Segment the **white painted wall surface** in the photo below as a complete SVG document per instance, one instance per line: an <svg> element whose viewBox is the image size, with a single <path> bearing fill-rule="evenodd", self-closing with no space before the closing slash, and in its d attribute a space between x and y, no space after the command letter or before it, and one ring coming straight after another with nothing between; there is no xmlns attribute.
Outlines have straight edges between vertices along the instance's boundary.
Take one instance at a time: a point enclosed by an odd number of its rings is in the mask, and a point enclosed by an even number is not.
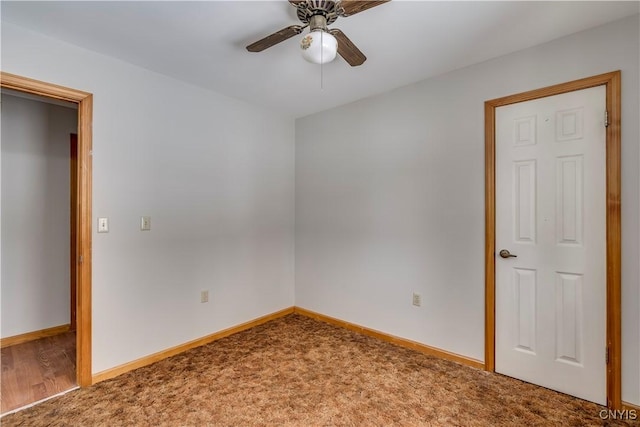
<svg viewBox="0 0 640 427"><path fill-rule="evenodd" d="M2 70L20 75L94 93L93 147L93 373L98 372L288 307L294 304L294 239L294 120L277 116L268 111L3 22L2 29ZM96 234L97 216L110 219L110 233ZM151 216L152 231L140 232L139 225L141 216ZM200 290L210 290L209 303L200 303Z"/></svg>
<svg viewBox="0 0 640 427"><path fill-rule="evenodd" d="M77 133L77 110L2 94L2 129L0 146L2 166L2 186L0 195L2 199L1 225L2 231L2 277L1 337L8 337L70 323L69 239L70 235L70 181L69 163L70 133Z"/></svg>
<svg viewBox="0 0 640 427"><path fill-rule="evenodd" d="M636 16L407 86L394 91L296 120L296 305L483 361L484 355L484 101L618 69L622 70L622 190L623 400L640 404L639 380L640 358L638 332L640 320L639 291L639 174L638 123L639 111L639 24ZM422 308L411 306L412 291L422 294Z"/></svg>

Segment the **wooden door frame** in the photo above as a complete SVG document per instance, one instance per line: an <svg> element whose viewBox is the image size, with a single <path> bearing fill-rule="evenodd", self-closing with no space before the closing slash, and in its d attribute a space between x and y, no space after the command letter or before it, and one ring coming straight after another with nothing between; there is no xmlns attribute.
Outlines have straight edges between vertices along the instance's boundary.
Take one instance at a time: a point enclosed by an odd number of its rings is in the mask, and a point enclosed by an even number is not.
<svg viewBox="0 0 640 427"><path fill-rule="evenodd" d="M606 85L606 107L609 122L606 132L606 274L606 338L608 357L606 380L607 406L612 409L621 409L621 212L620 208L621 188L621 71L616 71L599 75L509 96L491 100L485 102L485 370L495 372L495 198L495 111L498 107L603 85Z"/></svg>
<svg viewBox="0 0 640 427"><path fill-rule="evenodd" d="M77 262L78 258L77 249L77 235L76 231L78 227L77 218L77 206L78 200L77 196L78 190L78 143L77 132L70 134L70 214L70 258L69 256L70 265L70 330L75 331L76 327L77 297L76 299L77 287Z"/></svg>
<svg viewBox="0 0 640 427"><path fill-rule="evenodd" d="M77 230L77 303L76 370L78 386L85 387L92 385L91 350L92 329L91 316L91 307L92 225L92 114L93 94L23 77L0 71L0 87L50 98L72 102L78 104L78 184L77 188L78 202L76 206Z"/></svg>

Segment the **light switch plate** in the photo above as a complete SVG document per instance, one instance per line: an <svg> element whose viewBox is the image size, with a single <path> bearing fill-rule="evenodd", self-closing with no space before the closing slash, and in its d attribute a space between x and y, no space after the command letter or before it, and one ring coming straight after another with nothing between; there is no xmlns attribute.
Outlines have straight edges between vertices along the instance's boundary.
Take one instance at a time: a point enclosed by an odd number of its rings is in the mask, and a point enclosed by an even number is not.
<svg viewBox="0 0 640 427"><path fill-rule="evenodd" d="M106 217L99 217L98 220L98 233L108 233L109 231L109 225L108 218Z"/></svg>
<svg viewBox="0 0 640 427"><path fill-rule="evenodd" d="M143 231L149 231L151 228L151 217L149 216L143 216L141 217L140 230Z"/></svg>

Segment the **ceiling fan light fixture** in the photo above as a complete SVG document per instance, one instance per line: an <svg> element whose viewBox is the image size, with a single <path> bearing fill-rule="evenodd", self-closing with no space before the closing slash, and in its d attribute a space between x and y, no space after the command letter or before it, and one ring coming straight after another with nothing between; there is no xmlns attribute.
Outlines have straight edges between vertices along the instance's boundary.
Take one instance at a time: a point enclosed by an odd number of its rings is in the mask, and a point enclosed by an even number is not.
<svg viewBox="0 0 640 427"><path fill-rule="evenodd" d="M317 31L312 31L304 36L301 41L300 46L303 58L309 62L316 64L324 64L332 61L335 59L337 52L337 39L331 34L322 30L315 30Z"/></svg>

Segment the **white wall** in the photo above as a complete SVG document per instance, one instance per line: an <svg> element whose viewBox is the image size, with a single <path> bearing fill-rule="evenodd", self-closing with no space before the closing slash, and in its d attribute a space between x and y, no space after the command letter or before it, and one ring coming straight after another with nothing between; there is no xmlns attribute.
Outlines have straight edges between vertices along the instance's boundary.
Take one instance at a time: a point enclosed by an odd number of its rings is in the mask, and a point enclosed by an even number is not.
<svg viewBox="0 0 640 427"><path fill-rule="evenodd" d="M623 400L640 404L638 270L639 249L638 158L639 25L637 16L410 85L372 98L296 120L296 305L483 361L484 355L484 101L491 99L619 69L623 80L622 154ZM411 306L411 293L422 293L422 308Z"/></svg>
<svg viewBox="0 0 640 427"><path fill-rule="evenodd" d="M69 167L70 133L77 133L77 110L2 94L2 132L1 136L2 186L0 195L2 199L1 225L2 231L2 284L1 337L7 337L70 323L70 279L69 275L70 197Z"/></svg>
<svg viewBox="0 0 640 427"><path fill-rule="evenodd" d="M3 22L2 27L2 71L13 73L94 93L93 149L93 373L98 372L287 307L294 305L293 271L294 177L294 121L246 104ZM96 217L110 218L110 233L96 234ZM151 215L152 231L138 231L142 215ZM200 289L210 290L210 303L200 304Z"/></svg>

